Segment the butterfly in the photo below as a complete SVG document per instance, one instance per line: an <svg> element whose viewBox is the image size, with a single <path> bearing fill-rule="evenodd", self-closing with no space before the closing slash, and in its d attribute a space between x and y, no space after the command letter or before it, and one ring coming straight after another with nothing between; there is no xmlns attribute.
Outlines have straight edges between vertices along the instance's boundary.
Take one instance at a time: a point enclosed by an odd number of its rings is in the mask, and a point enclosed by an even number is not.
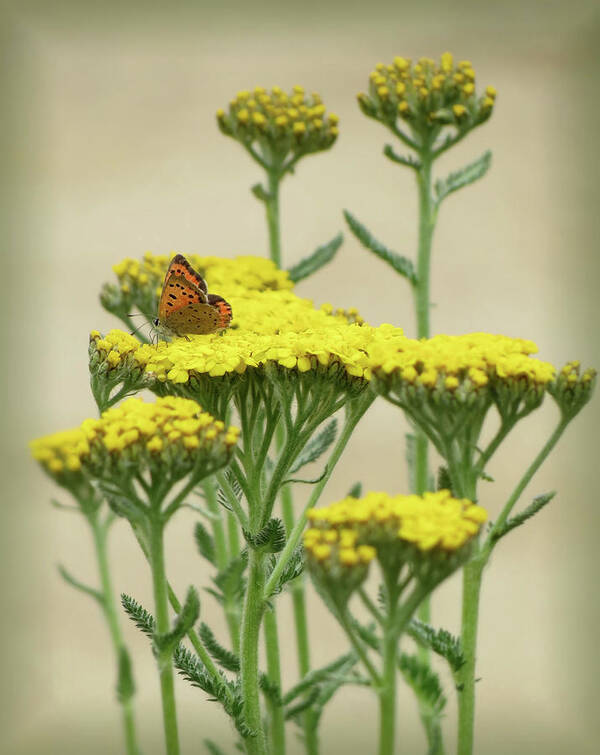
<svg viewBox="0 0 600 755"><path fill-rule="evenodd" d="M220 296L208 293L207 285L203 278L195 271L183 255L177 254L171 261L167 270L158 306L158 317L153 321L157 331L164 337L182 336L187 338L187 334L210 334L226 329L230 324L232 317L232 307Z"/></svg>

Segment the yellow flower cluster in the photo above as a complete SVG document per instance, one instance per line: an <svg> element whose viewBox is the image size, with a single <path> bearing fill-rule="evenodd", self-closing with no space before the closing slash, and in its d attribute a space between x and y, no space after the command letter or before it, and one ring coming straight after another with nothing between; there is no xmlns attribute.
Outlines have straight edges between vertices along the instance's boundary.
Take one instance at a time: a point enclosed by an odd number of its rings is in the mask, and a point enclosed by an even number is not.
<svg viewBox="0 0 600 755"><path fill-rule="evenodd" d="M309 509L308 518L312 526L305 532L304 544L311 557L320 562L326 562L334 556L340 563L357 564L373 558L378 548L394 543L412 545L424 553L434 550L445 552L453 552L459 550L478 534L481 526L487 519L487 511L467 499L454 499L447 489L436 492L427 492L423 496L411 495L392 496L382 492L371 492L361 499L350 497L320 509ZM359 549L371 548L366 552Z"/></svg>
<svg viewBox="0 0 600 755"><path fill-rule="evenodd" d="M302 86L294 86L292 92L288 93L276 86L269 91L262 87L256 87L251 91L240 91L230 103L228 111L221 109L217 111L217 121L222 132L246 145L258 144L261 158L268 164L274 152L278 163L289 154L295 156L327 149L334 143L338 134L338 117L334 114L326 114L326 108L317 92L307 95Z"/></svg>
<svg viewBox="0 0 600 755"><path fill-rule="evenodd" d="M191 261L205 273L210 290L225 297L236 313L233 325L221 334L203 335L176 339L170 343L136 346L136 340L120 331L111 331L104 339L94 332L96 349L104 350L111 364L117 365L119 358L131 360L161 381L186 384L192 374L205 374L214 377L238 373L270 363L301 372L338 365L349 377L368 380L374 375L382 382L421 387L436 392L441 390L456 395L483 389L492 381L543 388L554 376L554 367L531 356L538 349L531 341L483 333L476 333L458 336L440 335L422 341L406 338L401 329L388 324L375 327L366 324L355 309L336 309L329 303L316 310L311 301L294 295L287 274L277 270L271 262L260 258L242 257L235 260L192 257ZM127 259L115 267L120 279L140 280L143 275L151 276L154 282L162 280L169 258L146 255L142 264Z"/></svg>
<svg viewBox="0 0 600 755"><path fill-rule="evenodd" d="M528 340L484 333L474 333L457 336L439 335L419 341L399 342L394 345L376 342L369 348L370 366L379 379L399 379L406 383L449 392L471 391L485 387L493 378L508 383L522 381L530 385L545 386L554 378L555 368L550 364L531 357L537 350L536 344Z"/></svg>
<svg viewBox="0 0 600 755"><path fill-rule="evenodd" d="M442 55L439 63L429 58L421 58L414 65L410 59L396 57L392 64L378 63L370 75L368 94L362 93L358 95L359 105L365 114L393 126L398 118L408 121L416 131L430 129L440 125L454 124L460 129L468 129L480 124L491 115L497 91L491 86L487 87L483 96L477 96L475 85L475 72L470 61L464 60L455 64L452 55L447 52Z"/></svg>
<svg viewBox="0 0 600 755"><path fill-rule="evenodd" d="M287 290L294 287L287 271L281 270L269 259L253 256L239 256L234 258L210 257L191 254L185 256L194 269L202 275L206 281L210 292L229 296L232 290L241 289L245 291L280 290ZM158 296L161 292L165 274L171 258L175 255L175 251L169 255L157 255L147 252L141 261L128 257L112 267L117 276L122 293L128 293L134 288L148 288Z"/></svg>
<svg viewBox="0 0 600 755"><path fill-rule="evenodd" d="M270 363L302 372L338 364L349 376L369 380L373 373L382 380L457 393L482 389L493 379L512 384L519 380L527 385L544 386L554 377L554 366L531 357L537 347L531 341L481 333L458 336L439 335L423 341L406 338L400 329L390 325L372 326L361 324L357 314L334 312L329 305L317 310L309 300L299 298L290 291L264 291L242 296L226 294L236 314L237 328L227 330L221 335L195 336L166 343L139 346L132 356L136 361L161 381L185 384L194 372L215 377L231 373L238 373ZM128 355L132 343L130 337L120 331L111 331L100 343L115 343L114 353Z"/></svg>
<svg viewBox="0 0 600 755"><path fill-rule="evenodd" d="M90 366L92 369L97 365L103 365L104 369L111 370L120 367L129 362L128 357L130 357L136 352L140 345L138 340L131 335L117 330L111 330L106 336L102 337L98 330L90 331Z"/></svg>
<svg viewBox="0 0 600 755"><path fill-rule="evenodd" d="M176 397L159 398L153 403L148 403L139 398L131 398L119 406L105 411L99 419L86 419L80 427L37 439L31 442L32 455L54 476L60 476L64 473L77 472L84 468L95 469L109 465L113 460L154 459L161 457L193 465L199 453L215 457L223 457L223 464L237 441L239 430L233 427L226 428L223 422L215 420L194 401Z"/></svg>

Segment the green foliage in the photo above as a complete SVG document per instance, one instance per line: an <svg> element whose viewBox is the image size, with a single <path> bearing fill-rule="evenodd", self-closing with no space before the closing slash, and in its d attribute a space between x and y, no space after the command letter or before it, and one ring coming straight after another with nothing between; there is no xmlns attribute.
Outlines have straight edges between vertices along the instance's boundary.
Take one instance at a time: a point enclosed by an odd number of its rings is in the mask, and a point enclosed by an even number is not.
<svg viewBox="0 0 600 755"><path fill-rule="evenodd" d="M337 236L327 243L317 248L312 254L305 258L288 270L290 279L295 283L313 274L332 260L343 241L343 236L340 232Z"/></svg>
<svg viewBox="0 0 600 755"><path fill-rule="evenodd" d="M443 465L438 468L436 487L437 490L453 490L452 486L452 482L449 471L447 466Z"/></svg>
<svg viewBox="0 0 600 755"><path fill-rule="evenodd" d="M88 595L98 602L103 607L105 602L103 594L98 590L82 583L70 574L64 566L58 565L58 571L63 580L72 587Z"/></svg>
<svg viewBox="0 0 600 755"><path fill-rule="evenodd" d="M240 735L245 738L253 736L253 732L246 724L243 717L243 699L238 685L229 681L220 672L218 677L209 674L197 656L180 643L174 651L173 662L180 675L192 685L206 692L213 701L218 701L233 721Z"/></svg>
<svg viewBox="0 0 600 755"><path fill-rule="evenodd" d="M361 482L356 482L350 489L347 494L347 497L360 498L362 494L363 487Z"/></svg>
<svg viewBox="0 0 600 755"><path fill-rule="evenodd" d="M215 547L213 538L205 527L201 522L197 522L194 531L194 536L199 553L207 560L214 565L216 565Z"/></svg>
<svg viewBox="0 0 600 755"><path fill-rule="evenodd" d="M435 184L435 191L438 204L449 195L458 190L473 183L483 177L487 172L491 164L492 152L488 150L482 156L472 163L455 172L451 173L444 179L439 179Z"/></svg>
<svg viewBox="0 0 600 755"><path fill-rule="evenodd" d="M333 674L337 672L351 660L356 663L357 658L354 651L341 656L330 663L320 668L311 671L303 677L303 679L288 691L283 698L283 702L286 706L301 695L309 691L323 682L329 680Z"/></svg>
<svg viewBox="0 0 600 755"><path fill-rule="evenodd" d="M385 156L393 162L418 170L420 167L419 161L411 155L405 156L398 155L390 144L386 144L383 151Z"/></svg>
<svg viewBox="0 0 600 755"><path fill-rule="evenodd" d="M243 529L244 537L251 548L269 553L277 553L281 551L285 545L286 541L285 529L281 520L277 518L273 518L255 535Z"/></svg>
<svg viewBox="0 0 600 755"><path fill-rule="evenodd" d="M414 691L422 706L426 706L429 710L429 715L439 717L446 704L446 700L438 674L433 671L428 664L422 662L417 655L410 655L402 652L398 659L398 666L406 682Z"/></svg>
<svg viewBox="0 0 600 755"><path fill-rule="evenodd" d="M406 278L412 285L416 285L417 279L413 264L408 258L402 256L397 253L392 251L374 237L367 228L363 225L348 211L344 209L344 215L350 229L354 235L363 246L387 263L399 274Z"/></svg>
<svg viewBox="0 0 600 755"><path fill-rule="evenodd" d="M216 745L213 741L208 739L203 740L205 746L208 751L209 755L226 755L221 748Z"/></svg>
<svg viewBox="0 0 600 755"><path fill-rule="evenodd" d="M133 698L136 690L129 653L125 647L121 646L119 649L118 664L118 675L116 691L119 702L124 703Z"/></svg>
<svg viewBox="0 0 600 755"><path fill-rule="evenodd" d="M271 595L278 594L287 583L297 578L303 573L305 566L304 547L300 545L295 548L286 564L274 589ZM275 556L272 556L266 567L266 579L268 580L277 562Z"/></svg>
<svg viewBox="0 0 600 755"><path fill-rule="evenodd" d="M413 618L408 627L407 632L415 641L421 645L430 649L447 660L453 672L459 671L466 661L461 646L460 640L445 629L436 629L430 625Z"/></svg>
<svg viewBox="0 0 600 755"><path fill-rule="evenodd" d="M325 428L309 441L289 472L294 473L304 466L315 461L332 445L335 440L337 432L337 420L334 418L324 427Z"/></svg>
<svg viewBox="0 0 600 755"><path fill-rule="evenodd" d="M230 561L226 568L218 572L212 579L217 589L208 588L204 588L207 592L213 596L220 604L224 603L226 594L230 598L235 602L240 601L245 593L246 583L244 575L247 565L247 552L243 551L240 556Z"/></svg>
<svg viewBox="0 0 600 755"><path fill-rule="evenodd" d="M121 597L122 606L129 617L142 632L152 640L155 630L155 618L134 599L122 592Z"/></svg>
<svg viewBox="0 0 600 755"><path fill-rule="evenodd" d="M279 685L273 680L268 677L267 674L261 673L259 675L259 686L264 695L273 704L279 706L282 704L281 691Z"/></svg>
<svg viewBox="0 0 600 755"><path fill-rule="evenodd" d="M495 543L515 528L521 525L536 514L550 502L555 496L557 492L553 491L548 493L537 496L528 507L519 514L509 519L496 530L492 530L491 541Z"/></svg>
<svg viewBox="0 0 600 755"><path fill-rule="evenodd" d="M173 628L168 632L161 634L155 632L153 638L155 647L160 655L171 655L176 647L187 633L192 628L199 616L200 610L200 602L196 588L190 587L187 592L183 607L174 621Z"/></svg>
<svg viewBox="0 0 600 755"><path fill-rule="evenodd" d="M231 472L229 470L224 473L231 492L235 497L239 503L242 498L242 490L240 484ZM218 486L216 495L218 504L231 512L233 511L229 496L221 487Z"/></svg>
<svg viewBox="0 0 600 755"><path fill-rule="evenodd" d="M202 621L198 631L201 639L206 649L219 665L230 672L238 673L240 669L240 661L237 654L223 647L216 639L213 632L207 624Z"/></svg>
<svg viewBox="0 0 600 755"><path fill-rule="evenodd" d="M296 705L288 707L285 712L285 719L290 720L297 719L300 715L308 710L317 700L320 693L320 689L317 685L308 690L307 696Z"/></svg>

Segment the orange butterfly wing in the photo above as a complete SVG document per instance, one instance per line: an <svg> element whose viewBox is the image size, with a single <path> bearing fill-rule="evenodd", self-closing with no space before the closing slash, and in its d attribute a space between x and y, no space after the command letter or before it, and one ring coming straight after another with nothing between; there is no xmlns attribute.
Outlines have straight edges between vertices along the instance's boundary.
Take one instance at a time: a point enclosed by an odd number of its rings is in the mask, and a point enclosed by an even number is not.
<svg viewBox="0 0 600 755"><path fill-rule="evenodd" d="M177 335L196 334L210 334L228 327L232 316L231 306L221 297L216 295L208 295L205 281L191 266L182 255L176 255L171 262L167 271L159 303L158 318L160 323Z"/></svg>

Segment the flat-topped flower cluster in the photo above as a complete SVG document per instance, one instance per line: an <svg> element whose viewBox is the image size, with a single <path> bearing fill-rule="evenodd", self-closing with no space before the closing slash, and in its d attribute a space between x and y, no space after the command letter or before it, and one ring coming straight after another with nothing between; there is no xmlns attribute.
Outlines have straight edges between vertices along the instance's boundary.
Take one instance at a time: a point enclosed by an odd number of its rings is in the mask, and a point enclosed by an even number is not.
<svg viewBox="0 0 600 755"><path fill-rule="evenodd" d="M225 463L240 433L236 427L226 427L222 421L214 419L193 400L175 397L159 398L150 404L137 397L126 400L118 406L105 411L99 419L86 419L79 427L36 439L31 444L32 454L52 476L58 477L86 469L95 473L117 464L121 467L135 459L137 470L150 462L160 461L168 465L175 460L193 465L198 454L222 458Z"/></svg>
<svg viewBox="0 0 600 755"><path fill-rule="evenodd" d="M381 492L371 492L361 499L349 497L325 507L309 510L307 515L311 526L305 533L305 546L317 560L326 560L331 554L330 544L339 543L339 550L350 549L366 544L374 547L396 541L403 541L414 545L421 551L426 552L435 549L450 551L458 550L476 535L487 516L484 509L468 500L453 498L448 489L435 492L428 492L423 495L391 495Z"/></svg>

